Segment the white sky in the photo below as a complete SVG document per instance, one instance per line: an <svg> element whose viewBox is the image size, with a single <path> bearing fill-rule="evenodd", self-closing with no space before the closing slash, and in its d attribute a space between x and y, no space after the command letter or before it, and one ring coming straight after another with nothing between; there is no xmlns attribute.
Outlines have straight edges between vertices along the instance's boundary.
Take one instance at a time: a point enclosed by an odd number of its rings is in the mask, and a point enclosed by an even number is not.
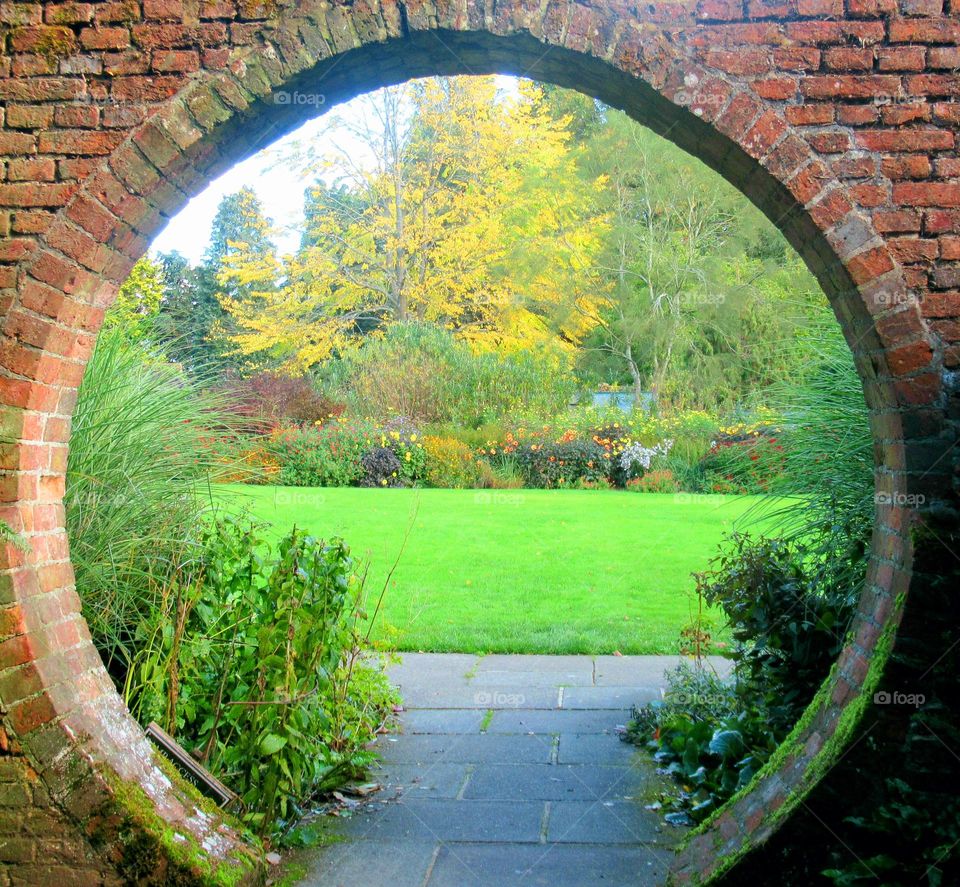
<svg viewBox="0 0 960 887"><path fill-rule="evenodd" d="M296 142L308 143L316 154L325 154L334 147L327 115L307 121L299 128L231 169L210 183L204 191L192 199L155 239L151 246L151 253L178 251L194 264L199 263L208 245L211 227L222 197L249 186L256 192L268 217L278 232L275 238L281 253L295 250L300 241L300 229L303 219L303 195L305 189L316 177L304 171L304 164L296 165L285 155ZM344 117L361 112L363 96L337 107L335 114ZM499 76L497 80L499 89L511 93L516 91L516 78ZM336 143L340 148L345 147L345 136L342 131L337 134Z"/></svg>

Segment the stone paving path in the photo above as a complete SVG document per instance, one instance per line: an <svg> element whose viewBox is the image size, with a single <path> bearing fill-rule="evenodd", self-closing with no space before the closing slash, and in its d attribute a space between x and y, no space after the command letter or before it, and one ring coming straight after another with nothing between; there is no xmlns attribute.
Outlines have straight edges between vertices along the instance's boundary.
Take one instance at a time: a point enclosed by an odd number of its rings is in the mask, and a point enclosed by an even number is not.
<svg viewBox="0 0 960 887"><path fill-rule="evenodd" d="M401 715L402 733L381 738L383 764L371 777L385 786L377 801L350 818L336 820L336 831L346 839L317 853L303 887L466 887L470 885L576 887L595 885L661 885L671 845L683 836L643 806L662 784L648 755L620 741L615 728L627 721L631 705L659 698L665 671L677 664L677 657L477 656L454 654L407 654L389 673L403 694L406 711Z"/></svg>

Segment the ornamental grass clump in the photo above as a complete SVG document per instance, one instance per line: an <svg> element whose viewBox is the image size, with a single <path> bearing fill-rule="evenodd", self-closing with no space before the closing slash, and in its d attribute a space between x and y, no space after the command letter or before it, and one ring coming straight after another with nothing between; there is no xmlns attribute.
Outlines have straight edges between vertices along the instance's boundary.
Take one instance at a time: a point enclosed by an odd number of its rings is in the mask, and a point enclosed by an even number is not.
<svg viewBox="0 0 960 887"><path fill-rule="evenodd" d="M228 396L205 389L203 377L189 376L142 345L130 344L120 328L102 332L84 375L73 420L67 469L65 502L67 530L78 591L93 639L111 673L120 682L134 653L133 636L142 620L148 619L157 607L160 591L175 564L196 547L198 526L209 503L210 485L239 473L233 459L237 441Z"/></svg>

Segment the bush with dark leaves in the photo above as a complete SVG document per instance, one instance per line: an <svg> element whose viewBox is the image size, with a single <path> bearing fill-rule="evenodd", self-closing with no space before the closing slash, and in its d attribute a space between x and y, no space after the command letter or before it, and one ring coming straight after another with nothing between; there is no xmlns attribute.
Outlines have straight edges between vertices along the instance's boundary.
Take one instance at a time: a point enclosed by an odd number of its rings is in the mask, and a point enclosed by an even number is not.
<svg viewBox="0 0 960 887"><path fill-rule="evenodd" d="M361 460L364 472L361 485L367 487L394 487L402 484L402 465L393 450L387 447L377 447L364 454Z"/></svg>

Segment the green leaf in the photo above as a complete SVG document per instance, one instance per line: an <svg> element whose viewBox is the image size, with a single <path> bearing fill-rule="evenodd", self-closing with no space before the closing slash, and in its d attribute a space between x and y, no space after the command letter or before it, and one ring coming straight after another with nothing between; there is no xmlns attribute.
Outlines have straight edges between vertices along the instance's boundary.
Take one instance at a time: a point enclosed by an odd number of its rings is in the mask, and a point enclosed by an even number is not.
<svg viewBox="0 0 960 887"><path fill-rule="evenodd" d="M259 747L261 753L267 756L274 755L284 747L287 743L287 738L274 734L267 734L260 740Z"/></svg>

